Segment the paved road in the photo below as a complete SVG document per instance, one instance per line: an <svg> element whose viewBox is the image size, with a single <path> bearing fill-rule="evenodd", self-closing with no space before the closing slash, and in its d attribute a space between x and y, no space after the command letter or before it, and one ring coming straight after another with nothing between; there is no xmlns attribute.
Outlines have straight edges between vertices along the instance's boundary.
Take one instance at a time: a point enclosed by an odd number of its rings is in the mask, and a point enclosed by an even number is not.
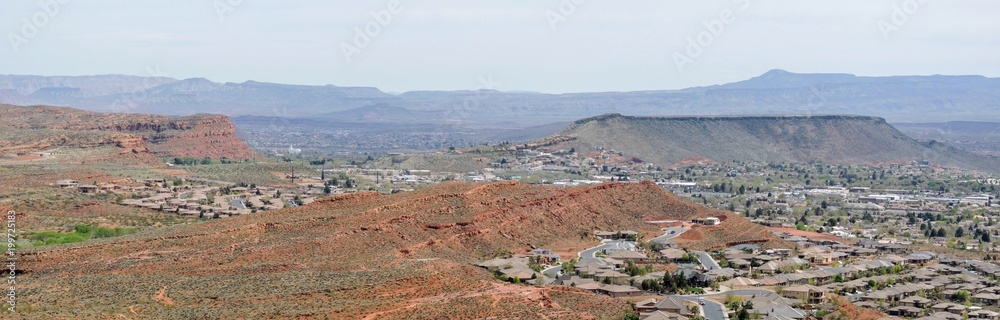
<svg viewBox="0 0 1000 320"><path fill-rule="evenodd" d="M688 230L688 228L683 228L678 227L678 228L665 228L665 234L661 236L652 239L651 242L660 242L664 240L668 240L678 236Z"/></svg>
<svg viewBox="0 0 1000 320"><path fill-rule="evenodd" d="M728 318L725 306L720 303L710 300L704 300L705 305L699 305L703 313L706 320L724 320L728 319ZM674 296L674 297L693 302L697 303L701 302L700 297L694 296Z"/></svg>
<svg viewBox="0 0 1000 320"><path fill-rule="evenodd" d="M720 269L721 267L708 253L699 251L691 251L699 256L699 260L706 270Z"/></svg>
<svg viewBox="0 0 1000 320"><path fill-rule="evenodd" d="M231 204L238 209L244 209L246 208L242 200L243 199L235 199L231 201Z"/></svg>
<svg viewBox="0 0 1000 320"><path fill-rule="evenodd" d="M596 253L604 249L604 244L600 245L580 252L578 261L582 263L587 262L594 262L600 260L596 257Z"/></svg>
<svg viewBox="0 0 1000 320"><path fill-rule="evenodd" d="M755 289L745 289L741 290L732 290L724 292L700 295L673 296L682 299L698 303L700 298L712 296L731 294L739 296L747 296L771 294L776 294L772 291ZM703 310L706 320L727 320L728 318L725 306L720 303L711 300L705 299L705 305L699 307Z"/></svg>
<svg viewBox="0 0 1000 320"><path fill-rule="evenodd" d="M633 250L637 247L634 242L621 240L616 240L603 243L600 245L585 250L579 253L580 259L577 261L584 262L591 262L600 261L600 259L595 255L602 250Z"/></svg>
<svg viewBox="0 0 1000 320"><path fill-rule="evenodd" d="M560 274L562 270L562 266L555 266L546 269L542 271L543 272L541 273L550 278L557 278Z"/></svg>

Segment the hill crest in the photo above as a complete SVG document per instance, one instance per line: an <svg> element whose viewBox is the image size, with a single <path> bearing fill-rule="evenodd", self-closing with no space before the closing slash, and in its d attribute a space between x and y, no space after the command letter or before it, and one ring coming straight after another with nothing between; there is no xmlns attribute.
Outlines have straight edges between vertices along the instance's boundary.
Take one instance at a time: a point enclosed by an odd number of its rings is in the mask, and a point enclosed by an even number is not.
<svg viewBox="0 0 1000 320"><path fill-rule="evenodd" d="M509 294L491 291L501 285L488 271L470 266L504 251L522 252L561 241L592 237L594 231L629 229L656 236L662 231L644 220L665 218L686 219L724 213L684 201L652 183L609 183L587 187L565 188L510 182L482 184L452 182L417 191L386 195L371 193L336 196L296 208L174 227L78 245L25 249L22 264L28 282L24 289L34 293L26 298L26 305L42 301L58 310L74 302L54 298L70 294L101 306L126 308L134 304L140 315L174 316L189 314L225 318L254 314L266 317L316 317L357 318L378 313L379 318L414 318L405 309L449 311L453 308L464 318L484 318L495 312L511 312L508 306L550 301L563 307L533 308L527 312L568 315L572 318L599 318L616 316L606 313L609 305L624 311L624 303L581 291L570 292L576 298L602 304L574 308L558 297L566 289L536 288L543 297L526 298L519 293ZM762 240L769 246L785 244L764 228L734 214L715 230L708 230L680 245L692 248L718 247L729 241ZM489 293L502 304L487 309L469 310L467 298ZM273 290L251 290L262 283L277 284ZM129 288L125 296L108 288ZM164 305L165 296L177 306ZM135 300L134 296L162 298Z"/></svg>
<svg viewBox="0 0 1000 320"><path fill-rule="evenodd" d="M665 165L676 164L689 157L701 157L715 161L811 162L816 161L839 164L868 164L928 161L932 164L992 172L998 161L936 143L921 143L905 135L880 117L849 115L764 115L742 116L626 116L619 114L605 114L599 116L578 120L555 135L569 141L552 148L572 147L581 150L603 148L618 151L645 161Z"/></svg>

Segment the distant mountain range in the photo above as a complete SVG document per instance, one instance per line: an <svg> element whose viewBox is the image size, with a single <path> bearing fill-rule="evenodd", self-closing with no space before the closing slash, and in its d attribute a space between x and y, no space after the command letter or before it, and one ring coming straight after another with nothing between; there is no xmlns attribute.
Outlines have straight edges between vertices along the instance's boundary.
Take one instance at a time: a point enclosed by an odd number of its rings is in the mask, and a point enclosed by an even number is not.
<svg viewBox="0 0 1000 320"><path fill-rule="evenodd" d="M964 150L990 155L1000 155L1000 123L988 122L955 121L943 123L900 123L892 124L902 132L916 139L923 141L937 141L958 147Z"/></svg>
<svg viewBox="0 0 1000 320"><path fill-rule="evenodd" d="M1000 121L1000 79L980 76L918 76L862 77L846 74L800 74L779 70L772 70L760 76L734 83L677 90L552 94L487 90L469 91L418 91L393 95L369 87L309 86L255 82L217 83L204 79L175 79L111 75L70 77L0 75L0 103L23 105L39 104L69 106L92 111L186 115L198 113L215 113L236 116L258 116L352 122L381 122L440 123L520 128L578 119L608 113L651 115L811 114L861 114L882 117L894 122L933 122L971 120Z"/></svg>
<svg viewBox="0 0 1000 320"><path fill-rule="evenodd" d="M882 118L863 116L829 115L807 116L737 116L677 117L636 117L609 114L577 121L554 135L571 139L555 148L575 148L578 152L601 148L614 150L643 161L666 165L676 164L693 159L706 159L718 162L734 161L801 162L818 161L837 164L862 164L901 163L913 161L927 161L933 164L995 173L1000 163L994 158L974 154L935 142L921 143L907 136L890 125Z"/></svg>

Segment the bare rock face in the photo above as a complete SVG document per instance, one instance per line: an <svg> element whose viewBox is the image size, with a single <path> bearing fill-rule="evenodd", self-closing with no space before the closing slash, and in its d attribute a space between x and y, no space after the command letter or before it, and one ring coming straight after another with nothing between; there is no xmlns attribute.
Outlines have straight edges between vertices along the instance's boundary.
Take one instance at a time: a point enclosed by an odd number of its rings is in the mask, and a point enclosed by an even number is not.
<svg viewBox="0 0 1000 320"><path fill-rule="evenodd" d="M235 136L235 127L225 115L197 115L173 118L159 115L131 114L103 114L68 108L40 106L24 107L0 104L0 111L4 115L0 120L0 129L8 138L0 142L0 153L19 153L44 150L51 147L60 146L82 148L95 148L103 146L112 146L122 149L117 153L125 157L136 157L155 162L157 157L183 157L187 156L219 158L244 159L251 157L254 153L247 145Z"/></svg>
<svg viewBox="0 0 1000 320"><path fill-rule="evenodd" d="M161 156L187 156L219 158L224 157L232 159L244 159L252 157L253 151L242 141L235 136L235 126L226 116L218 115L196 115L179 118L167 124L173 130L167 130L167 133L154 135L152 139L164 142L149 145L154 154Z"/></svg>

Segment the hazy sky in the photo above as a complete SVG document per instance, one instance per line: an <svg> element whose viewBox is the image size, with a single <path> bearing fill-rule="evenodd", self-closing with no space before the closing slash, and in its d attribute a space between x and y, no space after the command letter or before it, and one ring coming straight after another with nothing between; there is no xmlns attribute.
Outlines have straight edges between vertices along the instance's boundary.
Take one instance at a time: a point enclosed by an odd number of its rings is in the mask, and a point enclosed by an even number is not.
<svg viewBox="0 0 1000 320"><path fill-rule="evenodd" d="M120 1L100 0L0 1L0 29L6 41L0 45L0 74L80 75L103 74L161 75L177 78L204 77L217 82L263 81L297 84L332 84L342 86L374 86L389 92L420 90L472 90L491 77L494 89L551 92L618 91L672 89L739 81L775 68L798 72L828 72L880 75L976 74L1000 77L1000 1L865 0L795 1L678 1L518 0L496 1L441 0L357 1L167 0Z"/></svg>

